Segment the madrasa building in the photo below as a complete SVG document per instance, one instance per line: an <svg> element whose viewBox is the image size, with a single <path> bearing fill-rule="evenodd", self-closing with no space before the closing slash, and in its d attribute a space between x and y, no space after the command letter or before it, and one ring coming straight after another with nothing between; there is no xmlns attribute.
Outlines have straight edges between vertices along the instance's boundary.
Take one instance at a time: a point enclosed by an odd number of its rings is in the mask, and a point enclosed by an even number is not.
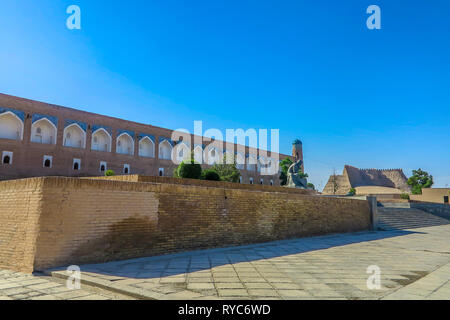
<svg viewBox="0 0 450 320"><path fill-rule="evenodd" d="M100 176L110 169L117 174L135 174L153 176L173 176L173 171L181 160L193 152L197 161L205 168L217 163L230 148L230 143L221 142L202 137L203 143L195 145L184 141L172 141L173 130L129 121L27 99L4 94L0 94L0 180L42 176L70 176L77 177ZM237 166L241 173L240 183L270 185L280 185L278 162L287 157L294 159L303 159L301 146L296 147L292 156L264 151L236 144L231 144L235 153ZM264 169L275 165L277 169L269 173ZM190 140L194 142L194 135L190 135ZM245 150L240 152L235 150Z"/></svg>

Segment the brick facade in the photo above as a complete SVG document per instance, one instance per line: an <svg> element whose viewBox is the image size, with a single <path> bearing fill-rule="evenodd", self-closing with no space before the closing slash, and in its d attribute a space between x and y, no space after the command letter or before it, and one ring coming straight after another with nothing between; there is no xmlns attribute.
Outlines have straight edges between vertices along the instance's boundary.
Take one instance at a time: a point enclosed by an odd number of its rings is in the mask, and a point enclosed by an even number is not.
<svg viewBox="0 0 450 320"><path fill-rule="evenodd" d="M105 169L113 169L117 175L124 173L125 165L129 166L129 173L155 176L159 175L162 167L164 176L171 176L176 165L171 160L161 159L159 152L159 144L170 140L173 130L166 129L86 112L26 99L0 94L0 122L2 114L9 113L11 117L17 117L23 124L23 128L17 131L17 140L0 138L0 155L2 156L0 164L0 180L29 177L48 176L98 176L102 174L100 169L102 162L106 164ZM263 184L269 185L272 181L274 185L279 185L278 174L270 175L260 175L258 170L250 171L246 167L241 171L242 183L249 183L251 177L256 185L263 179ZM65 146L65 129L71 126L76 126L85 136L79 146L74 147ZM108 151L102 151L92 150L92 134L97 131L103 131L105 137L112 136ZM132 138L132 145L130 149L135 153L132 155L119 153L117 149L117 138L122 135ZM146 137L153 141L154 147L154 157L144 157L139 154L140 140ZM55 136L42 133L42 137L32 132L39 121L50 130L56 126L56 132ZM245 146L245 154L258 154L258 150ZM279 155L280 160L286 157L293 157L286 155ZM204 143L205 150L210 142L209 140ZM57 143L39 143L35 141L52 142ZM278 155L269 153L270 158ZM74 170L75 166L79 166L79 170ZM224 151L226 146L221 142ZM191 150L196 146L192 143Z"/></svg>

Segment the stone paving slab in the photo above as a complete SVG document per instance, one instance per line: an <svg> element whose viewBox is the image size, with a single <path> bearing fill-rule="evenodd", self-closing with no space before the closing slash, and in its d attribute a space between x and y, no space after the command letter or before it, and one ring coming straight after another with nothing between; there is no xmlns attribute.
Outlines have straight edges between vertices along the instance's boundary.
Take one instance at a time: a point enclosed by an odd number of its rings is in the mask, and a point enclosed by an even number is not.
<svg viewBox="0 0 450 320"><path fill-rule="evenodd" d="M280 241L247 246L207 250L105 263L80 266L82 273L82 282L97 286L143 299L287 299L450 299L449 269L450 261L450 224L432 227L398 231L360 232ZM367 286L367 267L377 265L381 272L381 288L370 290ZM53 277L67 278L65 270L60 268L48 271ZM0 288L0 297L4 295Z"/></svg>
<svg viewBox="0 0 450 320"><path fill-rule="evenodd" d="M67 287L64 281L55 281L54 279L47 277L25 274L8 270L0 270L0 300L77 300L81 299L86 300L114 300L119 299L116 294L106 293L99 293L86 290L82 284L80 289L71 289Z"/></svg>

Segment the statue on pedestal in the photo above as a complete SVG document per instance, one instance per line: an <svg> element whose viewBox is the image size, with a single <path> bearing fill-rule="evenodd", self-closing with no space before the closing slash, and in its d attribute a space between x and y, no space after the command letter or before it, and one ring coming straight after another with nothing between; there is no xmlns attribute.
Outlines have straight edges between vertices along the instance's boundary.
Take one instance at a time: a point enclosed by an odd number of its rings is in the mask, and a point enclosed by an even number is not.
<svg viewBox="0 0 450 320"><path fill-rule="evenodd" d="M312 189L307 186L307 174L302 173L302 169L303 161L300 159L294 163L290 166L287 172L287 187L295 188L308 189Z"/></svg>

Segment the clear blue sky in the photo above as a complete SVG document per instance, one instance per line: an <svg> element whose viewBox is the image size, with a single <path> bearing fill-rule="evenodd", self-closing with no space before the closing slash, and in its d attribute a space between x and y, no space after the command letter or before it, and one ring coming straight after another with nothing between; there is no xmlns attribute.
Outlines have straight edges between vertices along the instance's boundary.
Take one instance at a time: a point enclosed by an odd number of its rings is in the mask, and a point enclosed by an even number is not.
<svg viewBox="0 0 450 320"><path fill-rule="evenodd" d="M330 1L263 1L168 0L160 1L104 1L82 0L60 1L49 0L31 1L2 0L0 6L0 92L164 127L193 129L193 120L203 120L205 128L280 128L280 152L290 153L292 140L299 137L304 143L305 168L312 182L322 189L332 171L341 172L345 164L366 168L403 168L406 174L419 167L434 175L437 188L450 183L450 0L422 1ZM382 30L367 30L366 25L366 9L371 3L381 6ZM66 29L66 8L73 4L80 6L82 14L82 30Z"/></svg>

